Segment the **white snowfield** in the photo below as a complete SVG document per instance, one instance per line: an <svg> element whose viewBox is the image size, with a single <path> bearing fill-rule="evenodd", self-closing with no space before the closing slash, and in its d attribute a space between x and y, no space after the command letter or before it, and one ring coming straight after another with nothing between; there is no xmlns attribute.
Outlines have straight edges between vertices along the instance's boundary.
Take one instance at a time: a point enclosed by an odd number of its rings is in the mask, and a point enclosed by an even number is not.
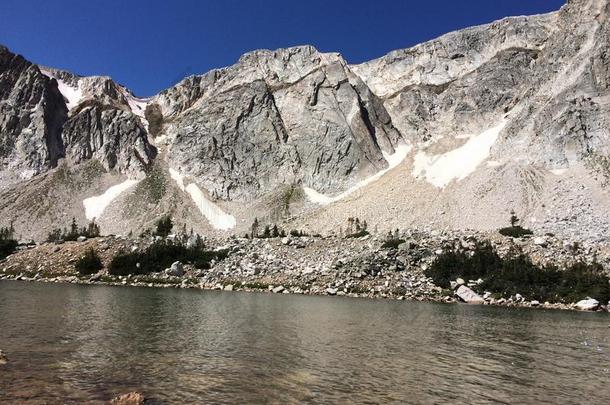
<svg viewBox="0 0 610 405"><path fill-rule="evenodd" d="M400 164L406 157L412 148L411 145L402 144L395 147L395 153L390 155L382 151L384 157L388 163L388 168L382 170L374 175L363 180L347 190L336 196L328 196L318 192L310 187L302 187L306 195L311 202L322 205L326 205L340 200L348 196L357 190L379 179L386 173Z"/></svg>
<svg viewBox="0 0 610 405"><path fill-rule="evenodd" d="M82 201L85 209L85 217L89 220L99 219L108 205L122 193L139 182L139 180L126 180L126 181L108 188L102 195L90 197Z"/></svg>
<svg viewBox="0 0 610 405"><path fill-rule="evenodd" d="M80 87L74 87L67 84L67 83L53 75L53 73L45 69L40 68L41 73L47 76L56 80L58 84L58 88L61 93L67 101L67 106L70 111L79 104L83 99L83 95Z"/></svg>
<svg viewBox="0 0 610 405"><path fill-rule="evenodd" d="M215 229L222 230L228 230L234 228L236 224L236 219L232 215L225 213L222 209L207 198L206 196L196 184L192 183L185 186L184 180L184 176L180 174L176 169L169 168L170 176L177 184L181 190L187 192L201 213Z"/></svg>
<svg viewBox="0 0 610 405"><path fill-rule="evenodd" d="M501 123L475 136L471 136L465 144L458 148L440 155L433 155L429 156L423 151L418 152L414 158L414 162L413 175L417 178L424 177L426 181L438 188L443 188L449 184L452 180L462 180L475 171L477 167L489 157L491 148L497 139L500 133L505 127L508 121L504 118Z"/></svg>

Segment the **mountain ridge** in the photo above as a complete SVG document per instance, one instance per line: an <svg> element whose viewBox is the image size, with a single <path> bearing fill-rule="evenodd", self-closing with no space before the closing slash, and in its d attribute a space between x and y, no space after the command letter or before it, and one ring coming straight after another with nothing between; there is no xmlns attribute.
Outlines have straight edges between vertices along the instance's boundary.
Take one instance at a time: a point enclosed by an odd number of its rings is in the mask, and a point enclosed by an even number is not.
<svg viewBox="0 0 610 405"><path fill-rule="evenodd" d="M273 50L257 50L243 54L235 64L190 77L148 99L140 99L108 77L83 77L31 64L27 74L19 71L20 78L35 78L33 86L52 95L38 108L56 108L53 117L61 122L61 142L41 129L40 139L56 145L54 151L37 157L22 150L31 140L30 132L2 122L28 121L31 113L10 97L19 79L0 91L0 102L12 109L0 121L0 132L7 140L0 173L0 188L15 196L41 182L32 180L65 164L75 173L92 161L100 162L102 182L84 186L82 197L105 194L102 185L132 180L136 183L102 208L102 230L120 233L141 230L166 211L201 230L214 233L214 224L235 224L222 231L244 232L256 216L267 223L288 221L315 232L336 232L348 216L360 216L384 229L406 226L491 228L500 226L509 210L515 208L529 226L552 232L584 232L588 238L608 230L605 172L610 153L608 109L610 68L606 51L610 36L607 0L572 0L556 12L532 16L512 17L446 34L433 40L359 64L350 65L339 53L322 53L309 45ZM84 220L83 198L72 196L59 208L44 216L47 223L63 222L68 214ZM6 218L15 217L15 202L0 198L0 208ZM0 78L18 74L0 64ZM577 211L576 220L561 221L564 212ZM43 118L35 128L53 127ZM57 101L60 88L71 97ZM0 47L5 59L13 58L6 48ZM161 180L153 188L151 172ZM141 192L155 197L134 199ZM582 230L592 223L596 224L590 231Z"/></svg>

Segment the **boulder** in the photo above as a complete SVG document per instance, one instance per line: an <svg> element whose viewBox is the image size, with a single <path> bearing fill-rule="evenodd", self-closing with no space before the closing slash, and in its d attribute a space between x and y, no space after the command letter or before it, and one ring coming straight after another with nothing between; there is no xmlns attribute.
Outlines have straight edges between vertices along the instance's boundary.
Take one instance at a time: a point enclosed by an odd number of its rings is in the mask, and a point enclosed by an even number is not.
<svg viewBox="0 0 610 405"><path fill-rule="evenodd" d="M168 272L168 275L179 277L183 276L184 274L184 269L182 263L178 261L175 261L171 266Z"/></svg>
<svg viewBox="0 0 610 405"><path fill-rule="evenodd" d="M598 301L592 298L588 297L587 298L576 303L575 306L578 309L584 311L593 311L598 309L600 305Z"/></svg>
<svg viewBox="0 0 610 405"><path fill-rule="evenodd" d="M80 236L77 238L77 242L85 242L88 238L85 236Z"/></svg>
<svg viewBox="0 0 610 405"><path fill-rule="evenodd" d="M463 302L476 304L480 304L484 303L484 299L475 292L469 288L463 285L461 285L455 292L456 296L462 300Z"/></svg>
<svg viewBox="0 0 610 405"><path fill-rule="evenodd" d="M284 287L282 286L278 286L272 289L273 294L274 293L282 293L284 291Z"/></svg>
<svg viewBox="0 0 610 405"><path fill-rule="evenodd" d="M533 307L538 307L540 304L540 302L536 300L532 300L530 303L530 306Z"/></svg>
<svg viewBox="0 0 610 405"><path fill-rule="evenodd" d="M538 246L544 247L547 246L547 240L543 237L537 237L533 239L533 243Z"/></svg>
<svg viewBox="0 0 610 405"><path fill-rule="evenodd" d="M330 287L326 289L326 293L329 295L336 295L338 293L338 289L334 288L330 288Z"/></svg>
<svg viewBox="0 0 610 405"><path fill-rule="evenodd" d="M227 285L224 287L224 291L232 291L234 290L234 286L232 284L228 284L230 285Z"/></svg>

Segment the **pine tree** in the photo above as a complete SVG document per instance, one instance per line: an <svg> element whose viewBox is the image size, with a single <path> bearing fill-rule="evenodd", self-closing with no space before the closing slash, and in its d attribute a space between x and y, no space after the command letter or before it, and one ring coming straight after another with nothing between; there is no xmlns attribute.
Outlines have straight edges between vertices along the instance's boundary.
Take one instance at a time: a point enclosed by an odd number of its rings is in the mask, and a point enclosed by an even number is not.
<svg viewBox="0 0 610 405"><path fill-rule="evenodd" d="M272 237L274 237L275 238L279 236L279 232L278 228L276 224L275 223L272 229Z"/></svg>
<svg viewBox="0 0 610 405"><path fill-rule="evenodd" d="M251 233L252 239L253 239L258 237L259 229L259 223L257 218L255 218L253 223L251 227Z"/></svg>
<svg viewBox="0 0 610 405"><path fill-rule="evenodd" d="M510 223L513 228L517 226L520 221L520 220L516 215L514 210L511 210L510 215L511 213L510 219Z"/></svg>
<svg viewBox="0 0 610 405"><path fill-rule="evenodd" d="M171 217L167 215L163 217L155 224L157 225L156 234L157 236L166 237L170 234L173 227L173 223Z"/></svg>

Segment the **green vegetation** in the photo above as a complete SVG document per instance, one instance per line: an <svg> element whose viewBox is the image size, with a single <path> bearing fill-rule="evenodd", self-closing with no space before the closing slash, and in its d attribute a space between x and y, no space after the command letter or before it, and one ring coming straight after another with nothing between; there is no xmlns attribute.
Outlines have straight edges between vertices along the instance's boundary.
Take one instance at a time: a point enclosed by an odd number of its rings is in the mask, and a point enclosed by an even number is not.
<svg viewBox="0 0 610 405"><path fill-rule="evenodd" d="M488 241L476 245L473 252L468 252L449 250L440 255L426 272L426 276L431 277L437 285L443 288L449 288L451 281L460 277L466 280L473 280L482 279L483 283L474 289L480 292L487 291L505 296L510 296L518 293L531 300L571 303L582 299L588 296L603 302L610 300L610 280L604 275L602 266L597 263L590 264L582 263L577 263L565 269L560 269L555 266L538 266L532 263L531 259L518 250L514 250L502 259Z"/></svg>
<svg viewBox="0 0 610 405"><path fill-rule="evenodd" d="M167 186L166 180L160 168L156 165L152 165L147 170L146 177L138 183L132 198L144 198L149 203L157 204L162 199L166 192Z"/></svg>
<svg viewBox="0 0 610 405"><path fill-rule="evenodd" d="M384 249L397 249L399 245L406 242L404 239L388 239L382 244L381 248Z"/></svg>
<svg viewBox="0 0 610 405"><path fill-rule="evenodd" d="M90 275L96 273L103 268L103 265L100 258L96 252L96 251L91 248L86 251L85 255L78 260L75 265L75 269L82 275Z"/></svg>
<svg viewBox="0 0 610 405"><path fill-rule="evenodd" d="M366 220L361 222L359 218L353 218L351 217L347 219L348 225L346 229L346 233L345 238L359 238L370 234L367 229L368 227Z"/></svg>
<svg viewBox="0 0 610 405"><path fill-rule="evenodd" d="M534 234L531 230L524 228L519 225L520 220L515 214L514 210L511 210L511 214L510 221L511 226L499 229L499 233L503 235L503 236L507 236L515 238L519 238Z"/></svg>
<svg viewBox="0 0 610 405"><path fill-rule="evenodd" d="M6 227L0 228L0 260L4 259L11 254L14 253L19 243L14 239L14 228L11 223L10 227Z"/></svg>
<svg viewBox="0 0 610 405"><path fill-rule="evenodd" d="M520 226L515 226L513 227L507 227L499 229L499 233L505 236L516 238L520 238L526 236L532 235L533 233L531 230L524 228Z"/></svg>
<svg viewBox="0 0 610 405"><path fill-rule="evenodd" d="M344 237L349 238L359 238L371 234L366 230L361 230L359 231L354 233L348 234Z"/></svg>
<svg viewBox="0 0 610 405"><path fill-rule="evenodd" d="M65 228L57 228L50 232L47 237L47 242L74 241L76 241L80 236L84 236L88 238L96 237L100 235L100 230L99 226L94 222L96 221L92 221L85 227L79 228L78 224L74 218L72 218L72 221L69 227L69 229Z"/></svg>
<svg viewBox="0 0 610 405"><path fill-rule="evenodd" d="M206 269L210 267L210 260L222 260L228 256L228 251L207 251L200 247L194 247L188 248L182 244L164 241L160 241L151 245L143 251L139 251L127 253L120 253L113 258L108 268L111 275L145 274L162 271L166 268L170 267L172 263L178 261L191 264L200 269Z"/></svg>
<svg viewBox="0 0 610 405"><path fill-rule="evenodd" d="M171 232L173 227L173 223L171 218L168 214L157 221L155 235L162 237L167 237Z"/></svg>

